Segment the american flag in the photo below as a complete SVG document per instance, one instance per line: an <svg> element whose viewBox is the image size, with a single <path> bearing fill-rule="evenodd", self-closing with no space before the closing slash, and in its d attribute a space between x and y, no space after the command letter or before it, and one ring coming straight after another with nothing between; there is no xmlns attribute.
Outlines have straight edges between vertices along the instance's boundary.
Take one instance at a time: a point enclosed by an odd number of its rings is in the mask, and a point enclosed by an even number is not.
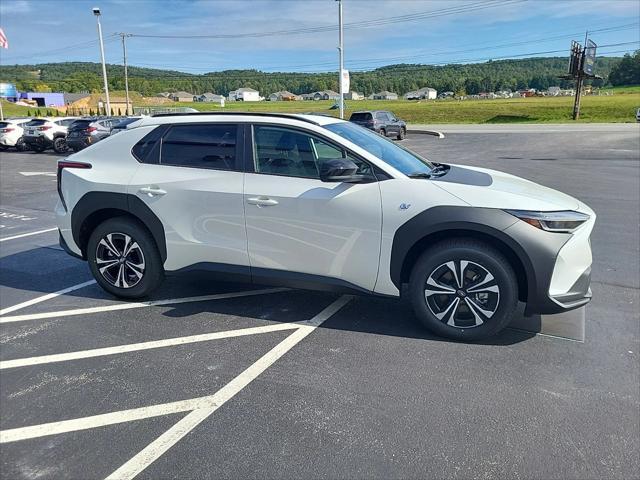
<svg viewBox="0 0 640 480"><path fill-rule="evenodd" d="M0 47L7 49L8 49L9 45L8 40L1 27L0 29Z"/></svg>

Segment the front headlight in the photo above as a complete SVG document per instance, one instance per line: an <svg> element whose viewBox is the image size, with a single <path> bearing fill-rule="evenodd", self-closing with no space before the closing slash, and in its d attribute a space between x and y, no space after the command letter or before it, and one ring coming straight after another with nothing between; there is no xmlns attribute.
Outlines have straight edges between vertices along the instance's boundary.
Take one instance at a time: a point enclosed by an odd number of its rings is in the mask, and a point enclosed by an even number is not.
<svg viewBox="0 0 640 480"><path fill-rule="evenodd" d="M537 228L550 232L567 233L571 233L584 223L589 219L589 215L573 211L561 211L545 212L518 210L504 210L508 213L516 217Z"/></svg>

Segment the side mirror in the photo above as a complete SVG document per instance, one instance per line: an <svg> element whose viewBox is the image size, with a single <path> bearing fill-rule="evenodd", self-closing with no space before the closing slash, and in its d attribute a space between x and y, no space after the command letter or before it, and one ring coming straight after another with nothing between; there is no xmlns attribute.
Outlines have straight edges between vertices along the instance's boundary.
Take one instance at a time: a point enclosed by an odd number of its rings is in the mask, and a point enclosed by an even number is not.
<svg viewBox="0 0 640 480"><path fill-rule="evenodd" d="M356 175L358 168L354 162L348 159L342 158L338 158L336 159L330 159L323 161L320 165L319 172L320 180L324 182L357 182L364 178L360 175Z"/></svg>

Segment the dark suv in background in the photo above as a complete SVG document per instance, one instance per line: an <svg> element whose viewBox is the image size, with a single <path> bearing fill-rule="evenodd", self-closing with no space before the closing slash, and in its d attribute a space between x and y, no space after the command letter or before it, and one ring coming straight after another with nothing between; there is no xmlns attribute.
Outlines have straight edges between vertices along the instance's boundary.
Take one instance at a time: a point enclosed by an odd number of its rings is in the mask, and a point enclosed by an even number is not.
<svg viewBox="0 0 640 480"><path fill-rule="evenodd" d="M406 134L406 123L402 120L398 119L392 112L386 111L359 111L352 114L349 121L372 130L384 136L391 136L401 140L405 138Z"/></svg>
<svg viewBox="0 0 640 480"><path fill-rule="evenodd" d="M67 146L76 152L81 150L107 137L111 134L111 129L122 120L118 118L87 118L77 120L69 126L67 137Z"/></svg>

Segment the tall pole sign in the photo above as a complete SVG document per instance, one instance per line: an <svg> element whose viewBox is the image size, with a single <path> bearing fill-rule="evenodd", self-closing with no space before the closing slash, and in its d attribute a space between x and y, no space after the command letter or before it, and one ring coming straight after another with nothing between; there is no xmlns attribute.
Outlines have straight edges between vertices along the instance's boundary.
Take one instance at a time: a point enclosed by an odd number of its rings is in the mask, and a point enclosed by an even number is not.
<svg viewBox="0 0 640 480"><path fill-rule="evenodd" d="M573 119L578 121L580 114L580 108L583 85L585 79L599 79L600 77L594 74L597 45L592 40L588 39L588 32L585 36L585 47L576 41L572 41L570 52L570 58L568 70L568 74L560 77L563 79L571 79L576 81L576 87L573 110Z"/></svg>

